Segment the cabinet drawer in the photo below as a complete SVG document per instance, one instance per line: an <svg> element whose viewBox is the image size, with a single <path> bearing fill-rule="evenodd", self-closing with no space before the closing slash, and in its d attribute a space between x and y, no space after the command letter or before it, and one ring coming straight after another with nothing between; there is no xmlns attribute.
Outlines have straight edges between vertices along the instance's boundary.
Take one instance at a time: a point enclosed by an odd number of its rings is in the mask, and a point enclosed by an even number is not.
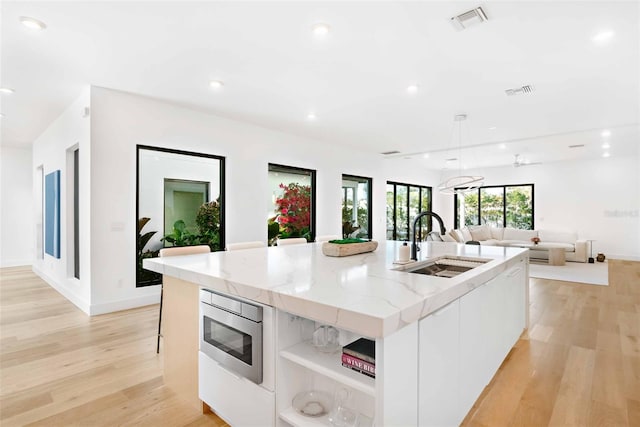
<svg viewBox="0 0 640 427"><path fill-rule="evenodd" d="M203 353L199 351L199 398L206 403L222 418L231 425L246 426L275 426L275 394L244 378L238 376L222 367ZM251 410L246 410L250 406Z"/></svg>

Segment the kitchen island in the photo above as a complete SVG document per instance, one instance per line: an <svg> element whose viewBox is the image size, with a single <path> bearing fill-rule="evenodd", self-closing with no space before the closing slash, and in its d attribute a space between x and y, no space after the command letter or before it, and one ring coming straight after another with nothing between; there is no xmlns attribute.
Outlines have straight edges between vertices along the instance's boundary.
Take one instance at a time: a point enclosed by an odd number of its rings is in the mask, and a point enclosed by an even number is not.
<svg viewBox="0 0 640 427"><path fill-rule="evenodd" d="M528 301L528 251L523 249L464 245L451 243L423 243L418 262L447 255L487 260L484 264L452 278L428 276L403 271L408 267L392 264L401 242L382 242L377 250L370 253L340 258L323 256L320 244L265 248L147 260L143 266L164 275L165 297L165 377L170 384L175 378L177 391L193 400L202 399L231 424L247 424L223 401L221 405L203 398L203 384L196 398L189 380L193 383L194 365L203 364L197 355L199 338L198 293L201 287L275 308L272 329L264 338L273 342L265 354L265 376L273 384L271 397L263 399L265 411L272 405L271 412L262 414L263 425L308 425L310 421L327 424L326 420L302 417L290 408L295 393L314 387L333 393L336 387L346 386L352 393L352 406L364 416L375 419L376 425L451 425L462 420L526 326ZM332 355L319 354L308 342L315 327L324 324L340 329L342 345L359 337L374 339L376 350L376 379L370 378L340 366L340 352Z"/></svg>

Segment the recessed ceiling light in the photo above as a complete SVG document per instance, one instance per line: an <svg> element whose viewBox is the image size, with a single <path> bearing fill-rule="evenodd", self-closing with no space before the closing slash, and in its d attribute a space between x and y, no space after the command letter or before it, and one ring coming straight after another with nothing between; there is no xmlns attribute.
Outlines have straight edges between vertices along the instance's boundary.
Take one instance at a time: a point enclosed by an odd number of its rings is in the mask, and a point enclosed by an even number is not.
<svg viewBox="0 0 640 427"><path fill-rule="evenodd" d="M47 28L47 25L43 22L34 18L24 16L20 16L22 17L19 17L19 21L26 27L33 30L43 30Z"/></svg>
<svg viewBox="0 0 640 427"><path fill-rule="evenodd" d="M6 116L2 113L0 113L0 118L4 118Z"/></svg>
<svg viewBox="0 0 640 427"><path fill-rule="evenodd" d="M609 130L603 130L601 134L602 137L606 137L605 138L610 136L611 135L611 131Z"/></svg>
<svg viewBox="0 0 640 427"><path fill-rule="evenodd" d="M307 114L307 119L312 121L317 119L315 118L317 118L315 113L313 112L311 112Z"/></svg>
<svg viewBox="0 0 640 427"><path fill-rule="evenodd" d="M506 144L503 143L499 145L500 150L501 149L505 149L507 148Z"/></svg>
<svg viewBox="0 0 640 427"><path fill-rule="evenodd" d="M224 85L225 84L221 81L217 80L211 80L209 84L211 88L215 89L219 89L223 87Z"/></svg>
<svg viewBox="0 0 640 427"><path fill-rule="evenodd" d="M321 37L325 36L329 33L330 29L329 25L325 23L317 23L313 25L312 30L315 36Z"/></svg>
<svg viewBox="0 0 640 427"><path fill-rule="evenodd" d="M498 128L496 126L492 126L492 127L487 128L490 130L495 130Z"/></svg>
<svg viewBox="0 0 640 427"><path fill-rule="evenodd" d="M419 88L420 87L416 84L412 84L408 86L406 90L407 90L408 93L413 94L417 92Z"/></svg>
<svg viewBox="0 0 640 427"><path fill-rule="evenodd" d="M608 143L604 143L602 146L603 149L607 149L610 148L610 144Z"/></svg>
<svg viewBox="0 0 640 427"><path fill-rule="evenodd" d="M602 44L605 43L611 39L612 39L615 34L613 31L607 30L599 33L592 37L592 41L598 44Z"/></svg>
<svg viewBox="0 0 640 427"><path fill-rule="evenodd" d="M10 88L0 87L0 93L11 94L15 92L14 90Z"/></svg>
<svg viewBox="0 0 640 427"><path fill-rule="evenodd" d="M610 157L610 153L608 152L604 152L606 153L602 153L604 154L601 156L605 158Z"/></svg>
<svg viewBox="0 0 640 427"><path fill-rule="evenodd" d="M429 153L425 153L423 156L423 158L428 159L430 157Z"/></svg>

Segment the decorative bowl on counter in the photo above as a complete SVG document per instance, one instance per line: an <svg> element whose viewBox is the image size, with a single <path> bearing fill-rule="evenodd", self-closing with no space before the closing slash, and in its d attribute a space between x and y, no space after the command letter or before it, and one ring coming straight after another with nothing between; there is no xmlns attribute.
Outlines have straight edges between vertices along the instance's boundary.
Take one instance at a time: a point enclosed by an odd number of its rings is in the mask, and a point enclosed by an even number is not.
<svg viewBox="0 0 640 427"><path fill-rule="evenodd" d="M332 398L328 393L320 391L315 391L304 391L299 393L293 398L292 405L296 412L304 416L311 417L320 417L326 415L331 411L333 404Z"/></svg>

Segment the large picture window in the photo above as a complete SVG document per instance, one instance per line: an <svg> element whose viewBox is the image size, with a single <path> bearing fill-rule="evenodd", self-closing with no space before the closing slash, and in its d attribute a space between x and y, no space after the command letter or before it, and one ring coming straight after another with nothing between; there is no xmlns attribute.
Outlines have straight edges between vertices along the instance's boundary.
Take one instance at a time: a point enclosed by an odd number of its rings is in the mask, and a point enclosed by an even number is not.
<svg viewBox="0 0 640 427"><path fill-rule="evenodd" d="M432 204L432 188L428 187L395 182L387 182L386 210L387 216L387 240L396 240L407 241L411 239L411 226L417 214L423 211L431 210ZM431 229L431 217L420 219L418 230L418 240L423 240Z"/></svg>
<svg viewBox="0 0 640 427"><path fill-rule="evenodd" d="M209 245L212 251L218 251L224 249L224 157L162 148L138 145L137 150L137 256L137 287L159 284L162 280L160 275L142 268L142 260L146 258L157 257L161 248L175 246Z"/></svg>
<svg viewBox="0 0 640 427"><path fill-rule="evenodd" d="M295 238L304 238L309 242L313 242L315 238L315 182L316 174L315 170L311 170L274 164L269 164L268 175L269 190L271 194L271 201L267 216L268 245L275 245L278 239Z"/></svg>
<svg viewBox="0 0 640 427"><path fill-rule="evenodd" d="M368 239L372 239L372 232L371 228L372 218L372 213L371 178L353 176L349 175L342 175L342 227L343 237L351 237Z"/></svg>
<svg viewBox="0 0 640 427"><path fill-rule="evenodd" d="M461 195L456 194L454 198L455 218L455 228L473 225L479 225L486 224L497 227L509 227L521 229L534 229L534 184L524 184L522 185L492 186L481 187L477 190Z"/></svg>

